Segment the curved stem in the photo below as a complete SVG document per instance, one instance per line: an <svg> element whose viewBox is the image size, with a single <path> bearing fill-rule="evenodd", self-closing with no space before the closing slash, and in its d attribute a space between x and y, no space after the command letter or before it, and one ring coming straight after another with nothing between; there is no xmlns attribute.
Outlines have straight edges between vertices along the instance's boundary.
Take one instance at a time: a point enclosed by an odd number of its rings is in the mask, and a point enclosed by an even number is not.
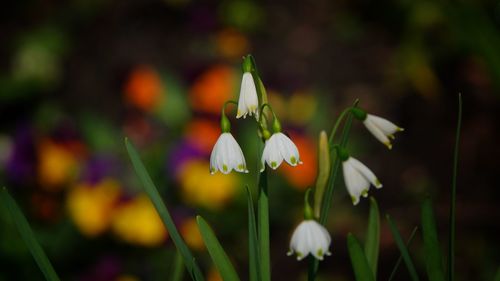
<svg viewBox="0 0 500 281"><path fill-rule="evenodd" d="M330 146L334 146L333 145L334 138L338 128L340 125L345 116L350 112L353 107L349 107L345 109L344 109L337 119L336 122L333 127L329 137L329 142Z"/></svg>
<svg viewBox="0 0 500 281"><path fill-rule="evenodd" d="M225 102L222 107L222 111L221 114L224 115L225 115L225 110L227 105L229 104L233 104L237 106L238 104L237 102L232 100L229 100Z"/></svg>

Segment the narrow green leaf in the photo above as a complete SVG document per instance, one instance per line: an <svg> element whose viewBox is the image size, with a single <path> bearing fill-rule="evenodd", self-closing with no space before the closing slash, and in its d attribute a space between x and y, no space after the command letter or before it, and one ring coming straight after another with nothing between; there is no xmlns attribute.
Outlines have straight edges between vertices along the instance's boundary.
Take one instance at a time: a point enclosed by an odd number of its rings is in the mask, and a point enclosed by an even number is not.
<svg viewBox="0 0 500 281"><path fill-rule="evenodd" d="M253 204L252 196L248 186L246 186L247 195L248 215L248 228L249 250L249 261L250 281L258 281L260 277L260 273L258 241L257 236L256 224L255 213L254 209Z"/></svg>
<svg viewBox="0 0 500 281"><path fill-rule="evenodd" d="M213 261L221 276L223 280L230 281L235 281L240 280L233 266L228 257L217 238L215 234L211 228L201 216L197 216L197 220L198 226L204 242Z"/></svg>
<svg viewBox="0 0 500 281"><path fill-rule="evenodd" d="M170 236L177 249L183 257L185 265L193 280L197 280L199 281L204 280L203 276L200 270L187 246L181 237L173 221L171 216L158 191L142 162L134 146L125 138L125 143L127 150L135 171L143 185L145 192L149 197L156 209L169 233Z"/></svg>
<svg viewBox="0 0 500 281"><path fill-rule="evenodd" d="M433 212L431 203L430 199L426 199L422 205L422 212L421 216L422 222L422 230L425 254L426 258L425 259L426 267L429 281L443 281L445 280L444 276L442 259L441 254L440 245L439 245L435 219Z"/></svg>
<svg viewBox="0 0 500 281"><path fill-rule="evenodd" d="M174 281L181 281L183 277L184 273L184 269L183 258L179 251L177 250L175 253L174 263L173 266L173 270L171 276L172 276L171 280Z"/></svg>
<svg viewBox="0 0 500 281"><path fill-rule="evenodd" d="M400 255L389 277L388 281L392 281L393 277L394 278L397 271L402 261L402 255ZM408 239L406 244L407 248L410 246L413 239L416 234L418 228L416 225L410 235L409 239Z"/></svg>
<svg viewBox="0 0 500 281"><path fill-rule="evenodd" d="M328 137L325 131L321 131L319 136L318 145L318 174L316 180L314 192L314 217L319 218L321 214L321 205L323 201L323 198L330 174L331 165L330 148L328 142Z"/></svg>
<svg viewBox="0 0 500 281"><path fill-rule="evenodd" d="M380 234L380 219L378 206L376 200L372 197L370 197L370 206L368 226L365 247L365 253L368 263L373 271L373 275L375 280L377 279L377 271L379 250Z"/></svg>
<svg viewBox="0 0 500 281"><path fill-rule="evenodd" d="M347 237L347 244L350 258L353 269L355 276L356 281L373 281L375 280L373 276L372 270L371 270L364 252L358 240L350 232Z"/></svg>
<svg viewBox="0 0 500 281"><path fill-rule="evenodd" d="M46 280L51 281L58 281L60 280L55 271L44 251L36 239L34 234L26 218L20 209L15 201L10 195L5 187L0 191L0 200L2 203L8 210L21 235L22 238L29 249L32 255L43 274Z"/></svg>
<svg viewBox="0 0 500 281"><path fill-rule="evenodd" d="M457 124L455 138L453 166L452 184L451 195L449 225L449 240L448 271L448 281L454 281L454 255L455 251L454 247L455 243L455 226L456 192L457 185L458 167L458 163L460 136L462 116L462 97L460 92L458 95L458 103Z"/></svg>
<svg viewBox="0 0 500 281"><path fill-rule="evenodd" d="M268 190L267 169L260 173L259 180L258 210L258 237L259 243L260 265L261 281L271 281L270 257L269 226L269 205Z"/></svg>
<svg viewBox="0 0 500 281"><path fill-rule="evenodd" d="M500 266L497 271L493 280L494 281L500 281Z"/></svg>
<svg viewBox="0 0 500 281"><path fill-rule="evenodd" d="M410 256L407 248L403 241L401 236L396 226L392 220L389 215L385 215L388 222L393 238L397 245L399 249L410 274L411 279L414 281L418 281L419 279L415 268L412 260Z"/></svg>

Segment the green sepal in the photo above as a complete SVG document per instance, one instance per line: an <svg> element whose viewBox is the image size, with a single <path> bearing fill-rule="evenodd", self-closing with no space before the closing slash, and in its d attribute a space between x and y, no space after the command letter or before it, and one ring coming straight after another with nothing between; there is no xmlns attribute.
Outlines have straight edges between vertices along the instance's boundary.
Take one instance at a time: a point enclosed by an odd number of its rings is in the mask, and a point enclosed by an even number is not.
<svg viewBox="0 0 500 281"><path fill-rule="evenodd" d="M221 129L222 133L226 133L230 132L230 128L231 128L230 122L226 115L223 113L222 113L220 125L221 125Z"/></svg>
<svg viewBox="0 0 500 281"><path fill-rule="evenodd" d="M355 118L361 121L364 121L367 117L367 113L365 111L358 107L353 107L352 109L351 107L351 112Z"/></svg>
<svg viewBox="0 0 500 281"><path fill-rule="evenodd" d="M252 60L251 55L248 55L243 58L242 69L244 73L249 72L251 72L252 68Z"/></svg>
<svg viewBox="0 0 500 281"><path fill-rule="evenodd" d="M339 158L342 162L346 161L350 156L348 152L344 147L337 146L335 147Z"/></svg>
<svg viewBox="0 0 500 281"><path fill-rule="evenodd" d="M306 220L310 220L314 219L314 213L312 208L309 202L309 198L311 191L310 187L306 192L304 196L304 219Z"/></svg>

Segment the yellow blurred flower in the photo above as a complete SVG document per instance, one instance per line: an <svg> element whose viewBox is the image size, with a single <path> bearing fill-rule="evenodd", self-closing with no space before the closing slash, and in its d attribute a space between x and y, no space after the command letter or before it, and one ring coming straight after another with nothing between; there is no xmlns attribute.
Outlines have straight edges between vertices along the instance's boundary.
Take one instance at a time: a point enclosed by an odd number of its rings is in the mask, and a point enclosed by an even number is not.
<svg viewBox="0 0 500 281"><path fill-rule="evenodd" d="M196 159L186 162L182 167L179 177L181 185L183 198L186 203L198 206L202 206L211 209L218 209L220 208L234 197L236 190L236 186L238 182L238 177L234 174L230 174L226 175L219 173L212 175L209 172L209 161Z"/></svg>
<svg viewBox="0 0 500 281"><path fill-rule="evenodd" d="M49 191L58 191L74 176L77 168L77 160L75 154L67 148L52 141L48 140L42 140L38 146L38 160L39 158L37 169L38 181L43 189Z"/></svg>
<svg viewBox="0 0 500 281"><path fill-rule="evenodd" d="M204 250L205 246L200 232L195 218L192 218L185 220L180 227L180 231L183 238L187 245L191 248L197 250Z"/></svg>
<svg viewBox="0 0 500 281"><path fill-rule="evenodd" d="M297 125L306 125L314 116L316 112L317 108L317 101L315 96L309 93L305 92L295 92L290 98L289 103L289 107L288 111L295 114L289 114L289 121Z"/></svg>
<svg viewBox="0 0 500 281"><path fill-rule="evenodd" d="M130 201L118 207L115 211L112 222L112 229L120 238L128 242L146 246L156 246L164 242L168 236L168 234L157 212L150 200L145 194L140 194Z"/></svg>
<svg viewBox="0 0 500 281"><path fill-rule="evenodd" d="M137 281L141 280L131 275L122 275L120 276L119 277L114 280L116 281Z"/></svg>
<svg viewBox="0 0 500 281"><path fill-rule="evenodd" d="M80 231L85 235L93 237L98 235L106 231L111 221L113 209L120 195L120 185L114 180L110 179L106 179L93 186L86 183L82 183L76 186L68 192L67 202L67 206L69 214Z"/></svg>

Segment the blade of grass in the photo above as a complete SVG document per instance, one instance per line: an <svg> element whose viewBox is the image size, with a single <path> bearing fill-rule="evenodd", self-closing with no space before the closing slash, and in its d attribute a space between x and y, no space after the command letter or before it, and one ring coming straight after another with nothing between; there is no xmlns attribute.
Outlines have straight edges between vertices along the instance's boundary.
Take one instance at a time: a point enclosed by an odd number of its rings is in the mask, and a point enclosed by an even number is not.
<svg viewBox="0 0 500 281"><path fill-rule="evenodd" d="M26 218L20 209L15 201L10 195L4 186L0 192L1 202L8 210L21 235L22 238L29 249L38 266L44 275L46 280L51 281L58 281L60 280L55 271L44 251L36 239L34 234Z"/></svg>
<svg viewBox="0 0 500 281"><path fill-rule="evenodd" d="M172 276L171 280L174 281L181 281L183 277L184 273L184 269L183 258L179 251L177 250L175 254L174 262L173 267Z"/></svg>
<svg viewBox="0 0 500 281"><path fill-rule="evenodd" d="M449 244L448 267L448 281L454 281L454 256L455 250L454 246L455 242L455 220L456 198L457 177L458 171L458 155L460 139L460 135L462 119L462 97L460 92L458 95L458 102L457 125L456 130L454 150L453 167L452 181L451 200L450 207L449 228Z"/></svg>
<svg viewBox="0 0 500 281"><path fill-rule="evenodd" d="M260 276L259 267L260 269L259 261L258 244L256 224L255 213L254 209L253 204L252 196L248 186L246 186L247 195L248 215L248 231L249 247L249 261L250 281L258 281Z"/></svg>
<svg viewBox="0 0 500 281"><path fill-rule="evenodd" d="M347 237L347 244L350 258L353 269L355 276L356 281L374 281L373 273L368 263L367 259L359 242L350 232Z"/></svg>
<svg viewBox="0 0 500 281"><path fill-rule="evenodd" d="M201 216L197 216L196 221L197 219L198 226L204 242L213 261L221 276L223 280L232 281L236 281L240 280L233 266L212 229L207 223Z"/></svg>
<svg viewBox="0 0 500 281"><path fill-rule="evenodd" d="M199 281L204 280L203 276L200 270L187 246L181 237L173 221L171 216L158 191L147 171L132 143L125 139L125 143L127 151L133 165L135 171L143 185L145 191L155 207L169 233L170 236L177 249L183 257L185 265L193 280Z"/></svg>
<svg viewBox="0 0 500 281"><path fill-rule="evenodd" d="M414 281L419 281L419 278L415 268L412 260L410 256L407 248L403 241L401 236L395 224L389 215L385 215L388 222L393 238L397 245L399 249L410 274L411 279Z"/></svg>
<svg viewBox="0 0 500 281"><path fill-rule="evenodd" d="M365 252L366 258L373 272L374 279L377 280L377 268L379 251L380 233L380 219L378 206L376 200L372 197L370 197L370 206L368 226L365 245Z"/></svg>
<svg viewBox="0 0 500 281"><path fill-rule="evenodd" d="M403 258L402 255L400 255L388 279L388 281L392 281L393 277L394 278L397 271L401 263ZM416 226L411 233L409 239L407 240L406 247L408 248L410 246L413 239L417 232L418 228L417 226Z"/></svg>
<svg viewBox="0 0 500 281"><path fill-rule="evenodd" d="M425 254L426 257L425 260L429 281L445 281L443 270L443 266L439 242L437 233L435 220L430 199L426 199L422 205L422 212L421 216L422 222L422 230Z"/></svg>
<svg viewBox="0 0 500 281"><path fill-rule="evenodd" d="M259 245L260 263L261 269L260 269L262 281L271 281L270 262L270 254L269 231L269 206L268 191L267 170L260 173L259 182L258 209L258 235Z"/></svg>

